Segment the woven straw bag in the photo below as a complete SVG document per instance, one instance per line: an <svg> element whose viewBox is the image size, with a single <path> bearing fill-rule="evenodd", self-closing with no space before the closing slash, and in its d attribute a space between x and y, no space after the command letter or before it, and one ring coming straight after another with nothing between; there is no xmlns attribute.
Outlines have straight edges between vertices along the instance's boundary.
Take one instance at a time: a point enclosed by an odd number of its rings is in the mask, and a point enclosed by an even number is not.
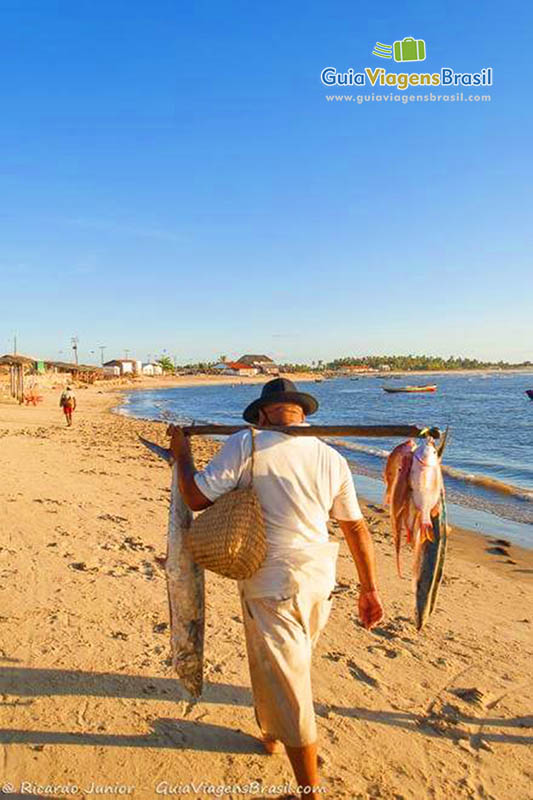
<svg viewBox="0 0 533 800"><path fill-rule="evenodd" d="M249 487L235 489L217 499L213 504L194 519L186 536L186 544L195 562L204 568L229 578L240 580L251 577L265 560L267 547L264 523L261 507L253 486L253 472L255 445L255 433L252 429L251 473L252 479Z"/></svg>

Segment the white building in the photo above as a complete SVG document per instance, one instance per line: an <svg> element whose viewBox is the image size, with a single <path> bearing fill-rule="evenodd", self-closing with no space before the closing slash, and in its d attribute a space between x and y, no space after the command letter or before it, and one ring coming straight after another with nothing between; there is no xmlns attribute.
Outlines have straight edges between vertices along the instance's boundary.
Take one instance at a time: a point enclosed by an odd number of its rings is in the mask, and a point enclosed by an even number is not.
<svg viewBox="0 0 533 800"><path fill-rule="evenodd" d="M149 362L142 364L141 373L148 376L162 375L163 371L162 367L156 363Z"/></svg>
<svg viewBox="0 0 533 800"><path fill-rule="evenodd" d="M114 359L104 363L103 367L118 367L120 371L120 375L131 374L141 374L142 362L135 359Z"/></svg>

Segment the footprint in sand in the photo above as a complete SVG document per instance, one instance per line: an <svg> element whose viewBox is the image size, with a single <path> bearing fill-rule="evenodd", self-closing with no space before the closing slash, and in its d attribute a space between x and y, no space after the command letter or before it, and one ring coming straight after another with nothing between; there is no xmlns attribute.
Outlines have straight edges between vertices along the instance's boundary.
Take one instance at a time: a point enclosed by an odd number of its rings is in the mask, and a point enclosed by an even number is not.
<svg viewBox="0 0 533 800"><path fill-rule="evenodd" d="M138 551L154 551L154 546L144 544L140 539L131 536L127 536L123 541L119 549L123 550Z"/></svg>
<svg viewBox="0 0 533 800"><path fill-rule="evenodd" d="M154 580L154 569L152 563L147 561L143 561L141 565L141 570L147 580Z"/></svg>
<svg viewBox="0 0 533 800"><path fill-rule="evenodd" d="M374 688L378 686L378 681L368 673L360 667L350 658L347 662L348 669L349 667L350 674L358 680L365 683L370 686L374 687Z"/></svg>
<svg viewBox="0 0 533 800"><path fill-rule="evenodd" d="M71 569L78 571L93 572L98 572L98 567L88 567L85 562L73 562L68 565Z"/></svg>
<svg viewBox="0 0 533 800"><path fill-rule="evenodd" d="M376 652L385 657L392 659L399 657L403 654L401 650L397 650L381 645L376 646L374 645L370 645L365 649L372 653Z"/></svg>
<svg viewBox="0 0 533 800"><path fill-rule="evenodd" d="M168 623L166 622L160 622L153 625L153 632L156 633L164 633L168 628Z"/></svg>
<svg viewBox="0 0 533 800"><path fill-rule="evenodd" d="M475 687L471 687L469 688L462 688L452 689L451 693L457 697L469 703L480 705L483 698L483 692Z"/></svg>
<svg viewBox="0 0 533 800"><path fill-rule="evenodd" d="M509 557L509 551L504 547L497 545L499 546L491 546L493 547L486 548L486 552L493 555L500 555Z"/></svg>
<svg viewBox="0 0 533 800"><path fill-rule="evenodd" d="M331 661L338 662L346 656L345 652L341 651L329 651L323 655L323 658Z"/></svg>
<svg viewBox="0 0 533 800"><path fill-rule="evenodd" d="M107 513L98 516L98 519L109 521L116 523L129 522L128 518L123 517L118 515L114 515Z"/></svg>
<svg viewBox="0 0 533 800"><path fill-rule="evenodd" d="M336 596L352 592L354 593L353 587L349 584L340 582L337 583L331 593L331 594Z"/></svg>

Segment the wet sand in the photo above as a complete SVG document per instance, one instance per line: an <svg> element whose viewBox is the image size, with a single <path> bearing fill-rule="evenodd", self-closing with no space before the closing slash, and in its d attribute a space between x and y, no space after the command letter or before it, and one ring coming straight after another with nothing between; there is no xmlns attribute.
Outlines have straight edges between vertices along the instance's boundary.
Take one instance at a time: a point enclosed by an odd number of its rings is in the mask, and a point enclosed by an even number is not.
<svg viewBox="0 0 533 800"><path fill-rule="evenodd" d="M168 623L165 580L160 560L164 554L169 488L169 470L136 442L139 433L164 443L164 425L109 414L120 398L115 388L77 389L79 407L72 430L65 427L56 392L44 390L44 402L34 409L0 403L0 692L2 779L12 783L14 797L26 780L47 797L69 797L68 787L78 786L80 795L130 796L149 800L191 783L280 786L292 778L284 756L265 757L257 743L237 593L233 583L209 574L207 582L206 689L200 701L192 703L168 664ZM376 545L387 620L371 634L356 624L356 573L346 546L342 543L338 571L340 589L328 627L320 641L314 660L314 681L324 783L329 797L352 798L525 800L531 796L533 726L529 700L531 692L533 553L473 533L454 529L437 610L421 635L413 628L410 580L396 577L387 515L381 506L363 504ZM211 457L218 445L207 440L194 442L199 467Z"/></svg>

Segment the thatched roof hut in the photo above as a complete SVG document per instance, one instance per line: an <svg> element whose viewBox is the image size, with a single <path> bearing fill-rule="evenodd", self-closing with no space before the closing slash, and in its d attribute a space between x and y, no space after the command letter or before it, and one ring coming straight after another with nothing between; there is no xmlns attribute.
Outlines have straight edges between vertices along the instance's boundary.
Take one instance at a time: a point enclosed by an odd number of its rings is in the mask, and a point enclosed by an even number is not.
<svg viewBox="0 0 533 800"><path fill-rule="evenodd" d="M0 365L7 366L26 366L33 367L36 363L37 359L20 355L10 354L6 354L0 358Z"/></svg>

